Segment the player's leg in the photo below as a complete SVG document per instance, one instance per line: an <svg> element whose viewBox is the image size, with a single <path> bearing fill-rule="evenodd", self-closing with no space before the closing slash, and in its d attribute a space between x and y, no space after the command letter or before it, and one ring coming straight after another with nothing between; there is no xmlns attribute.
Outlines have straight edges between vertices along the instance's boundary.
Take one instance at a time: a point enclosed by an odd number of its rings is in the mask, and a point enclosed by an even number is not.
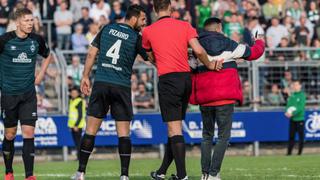
<svg viewBox="0 0 320 180"><path fill-rule="evenodd" d="M87 112L88 116L87 120L85 133L81 140L80 146L79 157L79 161L78 172L76 175L76 179L82 179L84 173L85 173L88 161L94 147L95 141L95 137L101 125L103 117L104 119L109 109L110 101L108 98L108 90L105 86L104 83L98 83L100 82L93 84L92 92L89 101L88 110Z"/></svg>
<svg viewBox="0 0 320 180"><path fill-rule="evenodd" d="M131 156L132 145L130 137L130 123L133 118L133 114L131 98L131 90L130 88L120 87L115 87L111 86L110 88L111 106L111 113L112 117L116 120L116 126L118 138L118 149L120 158L121 166L121 173L120 178L121 180L125 180L129 179L129 168Z"/></svg>
<svg viewBox="0 0 320 180"><path fill-rule="evenodd" d="M174 73L166 75L159 77L159 100L163 121L167 122L168 128L168 135L170 139L173 158L175 162L177 173L177 179L187 179L187 176L185 164L185 143L184 138L182 134L182 121L185 117L186 111L188 105L188 101L191 93L191 78L189 73Z"/></svg>
<svg viewBox="0 0 320 180"><path fill-rule="evenodd" d="M232 104L228 104L230 105L218 106L216 108L216 120L218 128L218 138L215 146L213 155L212 157L210 170L209 174L212 176L217 176L220 171L222 163L226 150L228 146L230 137L231 135L232 121L232 117L234 110L234 105Z"/></svg>
<svg viewBox="0 0 320 180"><path fill-rule="evenodd" d="M130 163L132 146L130 136L129 137L130 131L130 121L117 121L116 124L117 128L118 140L118 148L121 164L121 176L129 176L129 167Z"/></svg>
<svg viewBox="0 0 320 180"><path fill-rule="evenodd" d="M2 144L2 150L5 167L5 172L7 177L4 178L10 180L13 173L13 167L12 167L15 150L14 145L14 140L16 136L17 128L17 126L13 127L7 127L5 128L4 137Z"/></svg>
<svg viewBox="0 0 320 180"><path fill-rule="evenodd" d="M88 116L85 133L81 140L79 155L79 163L78 172L80 172L85 173L88 162L88 160L91 154L94 147L95 141L95 137L101 125L102 121L102 119L101 118L97 118L92 116Z"/></svg>
<svg viewBox="0 0 320 180"><path fill-rule="evenodd" d="M298 155L301 155L303 150L304 142L304 121L300 122L298 122L298 128L299 142L299 146Z"/></svg>
<svg viewBox="0 0 320 180"><path fill-rule="evenodd" d="M15 136L16 138L18 119L17 98L13 96L10 96L2 95L1 100L1 114L4 124L5 129L4 136L2 144L2 150L5 167L5 180L11 180L13 177L13 169L12 165L15 151L14 144Z"/></svg>
<svg viewBox="0 0 320 180"><path fill-rule="evenodd" d="M208 107L202 106L200 107L203 125L202 135L201 148L201 165L203 177L204 180L208 175L210 170L210 166L212 157L212 144L214 135L215 119L215 107Z"/></svg>
<svg viewBox="0 0 320 180"><path fill-rule="evenodd" d="M21 95L21 100L22 100L19 105L19 116L21 127L23 139L22 157L23 159L25 171L25 177L28 178L33 178L34 161L35 155L35 151L34 138L35 128L37 117L37 103L36 92L34 89Z"/></svg>
<svg viewBox="0 0 320 180"><path fill-rule="evenodd" d="M291 155L292 154L292 150L294 146L295 136L296 129L295 122L291 120L289 120L289 137L288 148L287 155Z"/></svg>
<svg viewBox="0 0 320 180"><path fill-rule="evenodd" d="M35 153L34 136L35 128L35 124L31 125L33 124L29 125L23 124L21 127L23 139L23 143L22 154L24 165L25 173L25 177L27 178L31 176L33 176L34 162Z"/></svg>

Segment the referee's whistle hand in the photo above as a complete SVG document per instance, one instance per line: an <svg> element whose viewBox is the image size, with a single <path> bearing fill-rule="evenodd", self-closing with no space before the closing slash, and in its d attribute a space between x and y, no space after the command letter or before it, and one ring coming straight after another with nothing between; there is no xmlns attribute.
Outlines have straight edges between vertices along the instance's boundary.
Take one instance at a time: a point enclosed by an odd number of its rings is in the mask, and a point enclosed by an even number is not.
<svg viewBox="0 0 320 180"><path fill-rule="evenodd" d="M89 96L90 93L91 85L90 81L88 77L83 77L81 81L80 87L81 89L81 91L84 95Z"/></svg>

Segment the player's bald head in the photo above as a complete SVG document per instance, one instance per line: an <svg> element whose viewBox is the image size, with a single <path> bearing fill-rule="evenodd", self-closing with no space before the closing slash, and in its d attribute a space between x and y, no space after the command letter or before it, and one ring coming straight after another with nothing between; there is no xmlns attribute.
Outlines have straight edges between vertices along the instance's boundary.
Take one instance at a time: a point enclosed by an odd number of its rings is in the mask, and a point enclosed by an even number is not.
<svg viewBox="0 0 320 180"><path fill-rule="evenodd" d="M205 22L204 25L204 29L207 31L221 32L222 28L222 21L218 18L214 17L210 17L212 18L208 18Z"/></svg>

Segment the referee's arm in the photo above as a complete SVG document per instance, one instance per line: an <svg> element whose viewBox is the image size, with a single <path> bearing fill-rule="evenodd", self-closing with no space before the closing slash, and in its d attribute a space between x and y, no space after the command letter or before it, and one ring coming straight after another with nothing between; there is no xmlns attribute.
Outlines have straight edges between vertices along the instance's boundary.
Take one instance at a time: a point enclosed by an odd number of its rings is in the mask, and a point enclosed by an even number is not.
<svg viewBox="0 0 320 180"><path fill-rule="evenodd" d="M210 62L208 58L208 55L204 48L202 47L197 39L198 38L193 38L189 40L189 44L195 54L198 58L207 68L211 70L216 70L218 71L223 68L222 67L223 60L214 61Z"/></svg>

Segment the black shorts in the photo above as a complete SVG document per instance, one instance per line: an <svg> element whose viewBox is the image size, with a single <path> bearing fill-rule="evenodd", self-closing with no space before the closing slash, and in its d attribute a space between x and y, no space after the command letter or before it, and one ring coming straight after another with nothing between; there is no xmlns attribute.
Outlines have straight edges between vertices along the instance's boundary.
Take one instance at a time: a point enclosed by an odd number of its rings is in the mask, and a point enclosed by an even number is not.
<svg viewBox="0 0 320 180"><path fill-rule="evenodd" d="M88 116L92 116L100 119L105 118L110 108L111 108L111 114L113 118L117 121L131 121L133 117L132 103L131 98L131 88L120 86L102 82L95 82L93 86L91 95L89 100L88 111Z"/></svg>
<svg viewBox="0 0 320 180"><path fill-rule="evenodd" d="M162 117L164 122L174 121L179 120L184 120L185 118L187 108L192 89L192 84L191 77L190 73L186 72L181 72L177 73L171 73L163 75L159 77L158 89L159 93L159 101L161 112Z"/></svg>
<svg viewBox="0 0 320 180"><path fill-rule="evenodd" d="M3 119L5 128L9 128L16 127L18 123L18 120L20 120L20 124L23 125L27 125L35 127L35 125L37 118L37 100L36 93L35 89L33 89L29 91L20 95L8 95L2 94L1 99L1 118Z"/></svg>

